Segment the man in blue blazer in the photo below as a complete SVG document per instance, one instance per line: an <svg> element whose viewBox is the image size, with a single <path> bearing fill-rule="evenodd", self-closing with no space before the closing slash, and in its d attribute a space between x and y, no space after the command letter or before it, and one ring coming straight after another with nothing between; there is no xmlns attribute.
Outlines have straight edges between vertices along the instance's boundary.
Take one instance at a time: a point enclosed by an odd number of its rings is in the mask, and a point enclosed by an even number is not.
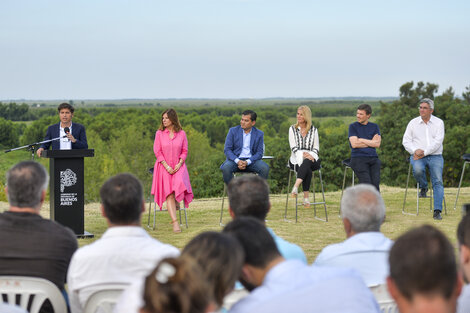
<svg viewBox="0 0 470 313"><path fill-rule="evenodd" d="M76 123L72 123L72 120L74 112L73 106L67 103L61 103L58 107L60 122L56 124L49 126L44 140L48 140L61 137L59 139L51 142L43 143L37 151L37 156L41 156L42 151L47 150L52 145L53 150L88 149L88 147L85 129L83 125Z"/></svg>
<svg viewBox="0 0 470 313"><path fill-rule="evenodd" d="M230 128L226 138L224 152L226 156L226 160L221 166L224 181L227 185L233 177L233 172L253 172L266 179L268 178L269 170L269 166L261 160L264 152L264 133L255 127L257 115L254 111L248 110L242 112L242 117L239 126Z"/></svg>

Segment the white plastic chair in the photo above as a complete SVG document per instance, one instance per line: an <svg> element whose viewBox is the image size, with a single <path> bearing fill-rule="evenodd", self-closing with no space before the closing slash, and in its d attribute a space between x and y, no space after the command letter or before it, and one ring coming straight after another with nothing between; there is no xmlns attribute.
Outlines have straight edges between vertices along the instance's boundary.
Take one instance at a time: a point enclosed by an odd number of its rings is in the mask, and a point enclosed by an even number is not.
<svg viewBox="0 0 470 313"><path fill-rule="evenodd" d="M17 305L31 313L38 313L44 302L48 299L53 307L54 312L59 313L67 312L67 306L63 295L56 285L46 279L34 277L18 276L0 276L0 294L6 297L8 303ZM31 300L31 306L28 311L28 304ZM19 303L16 303L16 298L19 297Z"/></svg>
<svg viewBox="0 0 470 313"><path fill-rule="evenodd" d="M91 294L86 303L83 313L112 313L113 310L120 296L128 284L105 284L100 286L101 289Z"/></svg>
<svg viewBox="0 0 470 313"><path fill-rule="evenodd" d="M394 300L390 295L388 292L387 285L385 284L378 284L380 285L369 286L369 288L373 294L378 303L380 307L380 311L383 313L399 313L397 305Z"/></svg>

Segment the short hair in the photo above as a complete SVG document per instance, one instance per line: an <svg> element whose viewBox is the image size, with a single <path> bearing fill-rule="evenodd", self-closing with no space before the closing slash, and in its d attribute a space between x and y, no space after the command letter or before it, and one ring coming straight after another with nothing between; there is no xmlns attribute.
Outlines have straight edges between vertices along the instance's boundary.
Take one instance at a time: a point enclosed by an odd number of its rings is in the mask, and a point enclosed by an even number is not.
<svg viewBox="0 0 470 313"><path fill-rule="evenodd" d="M244 252L242 247L236 239L229 235L217 232L209 231L200 234L195 237L186 245L182 251L182 255L188 255L198 262L202 269L204 278L210 285L215 302L220 306L222 306L224 298L233 288L234 285L240 275L244 260Z"/></svg>
<svg viewBox="0 0 470 313"><path fill-rule="evenodd" d="M311 109L306 105L301 105L296 111L301 110L303 114L303 116L306 122L306 127L308 131L311 128L312 124L312 116ZM295 125L296 128L300 126L297 121L297 123Z"/></svg>
<svg viewBox="0 0 470 313"><path fill-rule="evenodd" d="M15 165L9 169L6 175L7 192L8 200L11 206L22 208L38 208L41 203L41 198L43 191L47 190L49 180L49 176L44 166L39 163L32 161L24 161Z"/></svg>
<svg viewBox="0 0 470 313"><path fill-rule="evenodd" d="M239 241L242 246L245 253L244 263L260 268L266 267L271 261L280 256L281 256L273 238L264 225L258 220L252 217L240 217L233 220L225 226L223 232L233 236Z"/></svg>
<svg viewBox="0 0 470 313"><path fill-rule="evenodd" d="M457 234L458 244L460 245L464 245L470 248L470 214L465 214L459 223L457 230Z"/></svg>
<svg viewBox="0 0 470 313"><path fill-rule="evenodd" d="M242 115L250 115L250 119L253 121L256 121L257 117L257 115L254 111L250 110L246 110L242 112Z"/></svg>
<svg viewBox="0 0 470 313"><path fill-rule="evenodd" d="M209 287L202 274L200 267L195 260L188 257L182 257L178 258L164 258L151 273L145 278L143 298L144 304L142 308L145 312L152 313L170 312L189 313L205 313L212 300Z"/></svg>
<svg viewBox="0 0 470 313"><path fill-rule="evenodd" d="M428 98L424 98L420 100L420 104L423 103L427 103L432 111L433 109L434 111L434 101Z"/></svg>
<svg viewBox="0 0 470 313"><path fill-rule="evenodd" d="M246 174L231 180L227 187L227 193L230 207L234 213L235 217L246 216L251 216L263 221L264 221L270 209L269 194L269 187L266 180L256 175Z"/></svg>
<svg viewBox="0 0 470 313"><path fill-rule="evenodd" d="M362 110L366 112L366 115L370 115L372 113L372 109L370 105L368 104L360 104L357 108L357 110Z"/></svg>
<svg viewBox="0 0 470 313"><path fill-rule="evenodd" d="M119 225L131 224L132 223L139 222L142 210L143 196L143 191L141 182L133 175L128 173L122 173L108 179L103 185L100 190L101 203L102 203L106 216L111 223Z"/></svg>
<svg viewBox="0 0 470 313"><path fill-rule="evenodd" d="M427 225L412 229L398 238L392 247L389 255L390 275L402 295L409 300L412 300L414 295L419 294L431 294L436 293L446 299L450 299L455 289L457 281L457 270L454 250L452 245L443 233L433 226Z"/></svg>
<svg viewBox="0 0 470 313"><path fill-rule="evenodd" d="M176 132L178 132L183 129L179 121L177 113L173 108L170 108L166 110L161 114L161 123L159 129L160 130L164 130L165 128L165 126L163 124L163 115L166 114L173 125L173 130Z"/></svg>
<svg viewBox="0 0 470 313"><path fill-rule="evenodd" d="M360 184L347 188L344 192L341 201L341 214L343 219L346 218L351 222L352 229L356 232L360 232L379 231L385 217L385 205L383 199L380 194L374 186L367 184Z"/></svg>
<svg viewBox="0 0 470 313"><path fill-rule="evenodd" d="M61 103L58 107L58 111L59 113L62 109L66 109L70 110L71 113L74 113L74 108L71 104L67 103Z"/></svg>

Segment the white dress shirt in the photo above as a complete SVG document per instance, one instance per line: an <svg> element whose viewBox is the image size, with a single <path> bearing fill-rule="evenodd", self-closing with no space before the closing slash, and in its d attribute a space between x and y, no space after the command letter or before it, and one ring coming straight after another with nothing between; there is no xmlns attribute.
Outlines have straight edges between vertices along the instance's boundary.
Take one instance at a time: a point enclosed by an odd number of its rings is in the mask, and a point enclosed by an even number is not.
<svg viewBox="0 0 470 313"><path fill-rule="evenodd" d="M389 270L388 257L390 249L394 242L386 237L380 232L362 232L355 235L340 243L330 245L324 248L317 257L313 265L316 266L326 266L352 268L359 272L367 286L370 286L385 283Z"/></svg>
<svg viewBox="0 0 470 313"><path fill-rule="evenodd" d="M379 307L373 295L356 272L350 269L307 266L296 260L288 260L280 263L269 270L264 279L263 284L252 291L249 295L233 305L229 313L245 313L249 312L264 313L283 313L290 312L301 313L306 312L331 313L336 312L359 313L380 312Z"/></svg>
<svg viewBox="0 0 470 313"><path fill-rule="evenodd" d="M71 150L72 148L72 143L67 137L63 137L67 135L66 134L63 127L59 126L60 146L60 150ZM69 132L72 133L72 123L69 128Z"/></svg>
<svg viewBox="0 0 470 313"><path fill-rule="evenodd" d="M149 236L143 228L136 226L116 226L108 229L100 239L77 250L73 256L69 268L67 278L69 300L72 313L82 312L87 300L92 293L100 289L100 284L121 283L130 284L137 280L141 280L153 270L161 259L168 257L176 257L180 254L178 249L168 244L164 244Z"/></svg>
<svg viewBox="0 0 470 313"><path fill-rule="evenodd" d="M431 114L430 120L425 124L420 115L409 122L403 137L402 143L406 150L408 152L412 155L418 149L422 149L425 156L430 155L438 155L442 154L443 148L443 143L445 131L444 128L444 123L445 122Z"/></svg>

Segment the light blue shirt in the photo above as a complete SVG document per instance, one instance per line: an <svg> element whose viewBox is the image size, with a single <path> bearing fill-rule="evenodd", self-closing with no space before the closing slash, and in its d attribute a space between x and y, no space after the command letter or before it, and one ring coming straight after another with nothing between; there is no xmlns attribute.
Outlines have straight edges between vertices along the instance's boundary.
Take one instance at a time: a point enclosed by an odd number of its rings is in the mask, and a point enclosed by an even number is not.
<svg viewBox="0 0 470 313"><path fill-rule="evenodd" d="M267 229L275 241L277 247L281 255L286 259L296 259L301 261L305 264L307 264L307 259L304 252L301 247L295 244L289 242L280 237L277 236L272 229L267 227Z"/></svg>
<svg viewBox="0 0 470 313"><path fill-rule="evenodd" d="M470 285L468 284L464 286L462 292L459 297L457 303L457 313L466 313L470 312Z"/></svg>
<svg viewBox="0 0 470 313"><path fill-rule="evenodd" d="M313 266L327 266L353 268L360 273L366 285L370 286L385 283L387 277L389 272L388 257L390 249L394 242L386 237L380 232L363 232L354 235L341 243L333 244L325 247L317 257Z"/></svg>
<svg viewBox="0 0 470 313"><path fill-rule="evenodd" d="M246 159L248 165L250 165L252 160L248 159L252 156L250 146L251 140L251 136L252 130L251 128L249 133L245 133L245 131L243 131L243 145L241 153L239 156L239 158L235 159L235 163L239 163L237 162L241 159L240 158Z"/></svg>
<svg viewBox="0 0 470 313"><path fill-rule="evenodd" d="M283 313L290 312L301 313L306 312L333 313L376 313L380 312L379 307L373 295L356 272L350 269L328 268L323 268L305 265L301 262L296 260L288 260L280 263L269 270L264 279L262 285L253 290L249 295L238 302L231 308L230 313L244 313L248 312L265 313Z"/></svg>

